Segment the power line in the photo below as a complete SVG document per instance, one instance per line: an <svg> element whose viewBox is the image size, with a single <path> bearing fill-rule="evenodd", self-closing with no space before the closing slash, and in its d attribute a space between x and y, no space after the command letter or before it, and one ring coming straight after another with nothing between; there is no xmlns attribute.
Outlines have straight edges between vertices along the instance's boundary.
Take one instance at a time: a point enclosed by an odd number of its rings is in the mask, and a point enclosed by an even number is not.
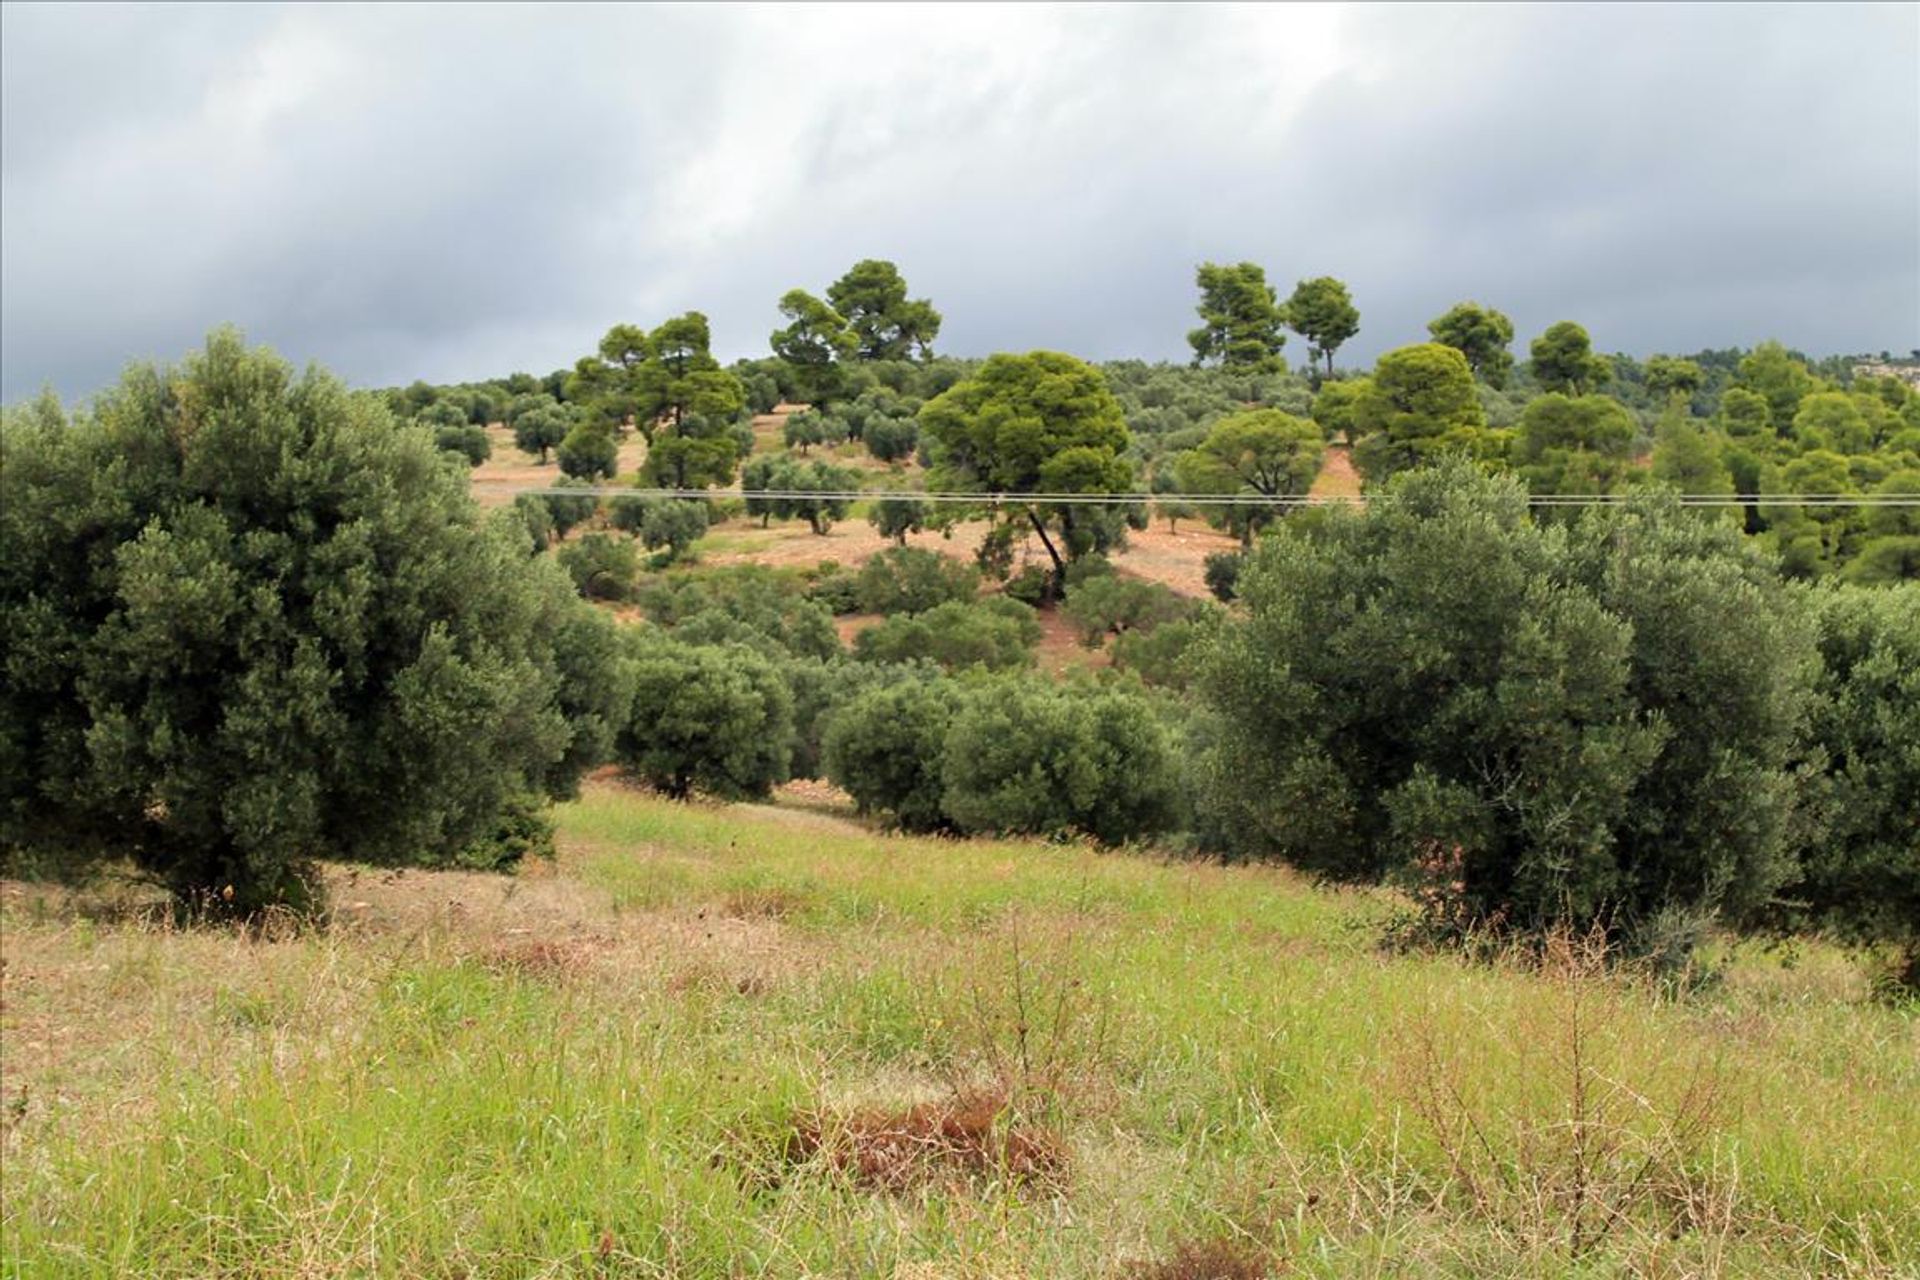
<svg viewBox="0 0 1920 1280"><path fill-rule="evenodd" d="M1384 494L1278 496L1259 494L1236 495L1127 493L1119 494L991 493L861 490L725 489L642 488L622 486L516 487L482 484L486 493L525 496L706 500L749 499L776 501L858 501L897 498L929 502L983 506L1034 504L1077 506L1121 506L1147 504L1177 504L1195 506L1269 507L1284 509L1345 506L1398 501L1398 495ZM1920 507L1920 493L1801 495L1718 494L1677 494L1678 504L1689 507ZM1539 507L1608 507L1625 505L1641 494L1528 495L1527 505Z"/></svg>

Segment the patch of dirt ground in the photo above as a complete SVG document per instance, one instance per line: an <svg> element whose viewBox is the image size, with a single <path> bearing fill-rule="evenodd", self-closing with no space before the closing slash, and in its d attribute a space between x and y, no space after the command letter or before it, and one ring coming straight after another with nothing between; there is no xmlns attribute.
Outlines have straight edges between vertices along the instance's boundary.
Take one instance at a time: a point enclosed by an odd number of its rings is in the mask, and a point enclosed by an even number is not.
<svg viewBox="0 0 1920 1280"><path fill-rule="evenodd" d="M512 430L503 424L494 424L485 429L492 449L490 458L470 472L473 496L482 507L493 508L509 505L519 492L551 486L564 477L551 455L544 466L534 456L521 452L514 442ZM617 475L630 476L638 471L646 456L646 440L636 431L632 431L619 443Z"/></svg>

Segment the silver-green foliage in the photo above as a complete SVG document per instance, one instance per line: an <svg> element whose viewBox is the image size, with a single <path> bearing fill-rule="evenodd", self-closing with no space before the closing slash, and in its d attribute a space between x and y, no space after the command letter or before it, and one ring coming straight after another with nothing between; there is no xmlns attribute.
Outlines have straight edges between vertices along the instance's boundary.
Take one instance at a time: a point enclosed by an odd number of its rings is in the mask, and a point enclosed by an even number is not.
<svg viewBox="0 0 1920 1280"><path fill-rule="evenodd" d="M1459 463L1403 476L1367 511L1282 528L1251 554L1238 585L1248 617L1223 629L1205 658L1203 687L1221 728L1206 768L1211 812L1237 853L1276 856L1337 877L1410 879L1447 896L1466 919L1526 928L1600 920L1627 926L1670 907L1734 920L1752 916L1792 876L1800 818L1792 761L1810 704L1816 659L1806 615L1770 565L1728 529L1657 500L1595 514L1571 530L1530 520L1521 486Z"/></svg>
<svg viewBox="0 0 1920 1280"><path fill-rule="evenodd" d="M0 484L0 628L9 637L0 697L0 844L66 870L125 856L181 893L238 911L304 896L314 858L398 864L448 860L485 839L532 794L564 791L606 745L613 685L602 620L590 619L553 563L526 555L526 534L511 517L486 524L427 430L396 427L384 406L314 369L302 374L225 330L179 367L135 366L90 408L69 416L50 400L6 416Z"/></svg>

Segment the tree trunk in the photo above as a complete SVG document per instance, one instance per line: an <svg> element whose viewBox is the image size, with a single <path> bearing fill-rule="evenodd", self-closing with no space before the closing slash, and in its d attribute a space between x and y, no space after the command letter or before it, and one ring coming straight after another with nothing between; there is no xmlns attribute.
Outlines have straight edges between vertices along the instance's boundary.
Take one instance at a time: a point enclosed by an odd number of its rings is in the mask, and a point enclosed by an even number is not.
<svg viewBox="0 0 1920 1280"><path fill-rule="evenodd" d="M1026 510L1032 527L1040 538L1054 566L1054 582L1053 597L1057 599L1064 596L1065 582L1065 564L1044 527L1044 522L1033 507L1029 506Z"/></svg>

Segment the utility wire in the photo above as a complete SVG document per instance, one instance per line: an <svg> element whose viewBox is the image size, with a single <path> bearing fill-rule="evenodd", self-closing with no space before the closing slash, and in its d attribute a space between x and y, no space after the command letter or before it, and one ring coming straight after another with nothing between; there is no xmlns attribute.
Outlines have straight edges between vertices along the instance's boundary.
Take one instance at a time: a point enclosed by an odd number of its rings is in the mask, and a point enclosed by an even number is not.
<svg viewBox="0 0 1920 1280"><path fill-rule="evenodd" d="M514 496L603 497L716 500L727 499L855 501L900 498L929 502L987 506L1013 504L1116 506L1165 503L1198 506L1305 508L1394 502L1398 495L1385 494L1273 496L1255 493L1234 495L1129 493L1117 494L989 493L867 490L723 489L638 488L625 486L537 487L509 487L483 483L484 492ZM1692 507L1781 506L1836 507L1920 507L1920 493L1887 494L1800 494L1796 495L1720 494L1681 494L1677 499L1680 505ZM1640 494L1528 495L1527 505L1539 507L1623 506Z"/></svg>

